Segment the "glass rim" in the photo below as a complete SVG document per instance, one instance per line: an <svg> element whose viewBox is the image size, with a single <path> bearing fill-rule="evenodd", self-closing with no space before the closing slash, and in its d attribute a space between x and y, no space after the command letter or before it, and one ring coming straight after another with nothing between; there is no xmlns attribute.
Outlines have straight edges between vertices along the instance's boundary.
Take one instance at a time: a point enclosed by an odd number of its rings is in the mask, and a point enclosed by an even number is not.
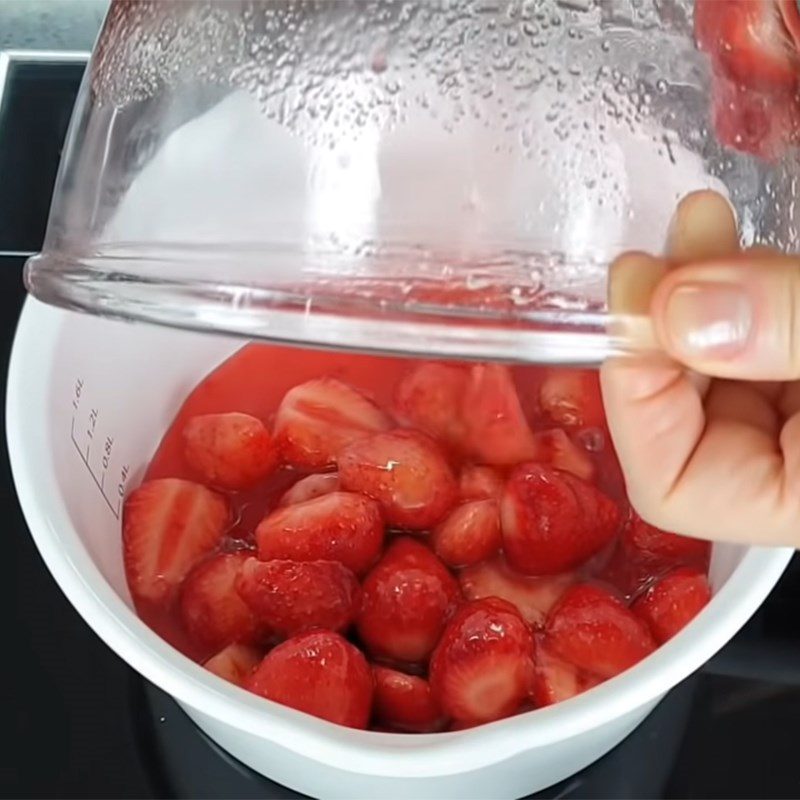
<svg viewBox="0 0 800 800"><path fill-rule="evenodd" d="M596 367L609 357L631 353L631 341L616 327L613 316L604 310L544 309L514 309L513 313L428 302L387 301L344 294L339 290L326 293L314 282L270 285L238 282L234 280L211 281L160 272L156 278L125 268L126 264L81 259L50 251L29 258L24 269L25 286L32 296L44 303L107 318L156 324L168 327L311 348L343 350L464 361L490 361Z"/></svg>

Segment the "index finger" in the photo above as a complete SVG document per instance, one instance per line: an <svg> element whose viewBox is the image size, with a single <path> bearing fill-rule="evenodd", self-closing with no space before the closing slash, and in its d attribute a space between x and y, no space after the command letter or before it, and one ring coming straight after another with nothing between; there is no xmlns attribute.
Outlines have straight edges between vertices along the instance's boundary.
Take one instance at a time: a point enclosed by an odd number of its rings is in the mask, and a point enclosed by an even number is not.
<svg viewBox="0 0 800 800"><path fill-rule="evenodd" d="M692 376L680 365L642 353L609 360L601 369L601 383L609 427L623 470L630 499L639 512L657 520L659 505L675 485L703 433L705 422L703 403L704 382ZM651 293L671 265L684 262L729 255L738 251L739 243L734 213L727 201L714 192L699 192L688 196L679 204L667 237L668 257L660 258L639 253L624 254L612 265L609 277L609 308L614 317L639 320L638 334L652 337L645 344L657 344L647 322Z"/></svg>

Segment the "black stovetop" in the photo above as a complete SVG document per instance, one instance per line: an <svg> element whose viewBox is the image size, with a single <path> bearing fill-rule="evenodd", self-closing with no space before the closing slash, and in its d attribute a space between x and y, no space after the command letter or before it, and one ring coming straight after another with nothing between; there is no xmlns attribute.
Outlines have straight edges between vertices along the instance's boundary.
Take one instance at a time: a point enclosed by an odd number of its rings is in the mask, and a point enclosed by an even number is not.
<svg viewBox="0 0 800 800"><path fill-rule="evenodd" d="M116 798L206 797L275 798L299 796L254 774L213 745L168 697L133 672L103 644L71 608L42 564L26 528L12 485L6 451L0 451L0 519L4 520L5 548L0 586L5 656L0 658L0 706L4 733L0 757L0 793L4 797ZM673 691L651 717L613 752L581 774L540 795L544 797L620 798L800 797L800 772L796 765L796 730L800 721L800 640L796 621L800 612L800 563L796 558L769 601L742 633L700 673ZM20 60L12 61L0 103L0 373L4 384L13 333L24 295L21 283L22 253L39 248L64 131L82 70L81 65Z"/></svg>

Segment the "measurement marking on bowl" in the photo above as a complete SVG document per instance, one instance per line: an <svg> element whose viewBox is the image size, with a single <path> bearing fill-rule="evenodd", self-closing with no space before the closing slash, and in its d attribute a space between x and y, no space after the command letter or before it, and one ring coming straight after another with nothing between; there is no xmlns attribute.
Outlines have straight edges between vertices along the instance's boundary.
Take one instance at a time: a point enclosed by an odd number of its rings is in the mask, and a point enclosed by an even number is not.
<svg viewBox="0 0 800 800"><path fill-rule="evenodd" d="M112 463L115 450L115 437L109 434L104 435L102 431L100 409L89 404L89 410L85 410L86 403L82 399L86 395L84 379L79 378L75 381L72 400L72 415L70 432L71 439L77 453L113 515L119 519L125 494L125 488L130 469L128 464L123 464L115 474L112 468ZM117 481L110 499L106 488L107 480L110 485ZM92 456L94 452L96 462L99 451L99 461L93 467Z"/></svg>

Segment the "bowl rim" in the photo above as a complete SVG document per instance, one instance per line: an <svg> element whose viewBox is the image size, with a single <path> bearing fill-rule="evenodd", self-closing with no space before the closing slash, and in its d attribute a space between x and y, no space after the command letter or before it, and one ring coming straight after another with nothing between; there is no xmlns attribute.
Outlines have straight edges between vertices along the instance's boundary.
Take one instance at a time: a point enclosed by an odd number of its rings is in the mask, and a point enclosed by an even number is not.
<svg viewBox="0 0 800 800"><path fill-rule="evenodd" d="M594 729L652 703L701 666L731 638L762 603L783 572L794 551L790 548L748 548L737 567L703 612L686 629L639 664L614 679L570 701L464 731L435 734L389 734L344 728L258 697L215 676L188 659L150 630L108 583L81 542L64 505L40 420L47 414L49 398L49 372L59 331L74 313L52 308L28 297L23 308L12 347L6 399L7 438L14 483L28 527L45 564L72 605L102 640L134 669L182 703L230 726L330 766L360 774L418 778L456 774L495 764L536 748L549 746Z"/></svg>

